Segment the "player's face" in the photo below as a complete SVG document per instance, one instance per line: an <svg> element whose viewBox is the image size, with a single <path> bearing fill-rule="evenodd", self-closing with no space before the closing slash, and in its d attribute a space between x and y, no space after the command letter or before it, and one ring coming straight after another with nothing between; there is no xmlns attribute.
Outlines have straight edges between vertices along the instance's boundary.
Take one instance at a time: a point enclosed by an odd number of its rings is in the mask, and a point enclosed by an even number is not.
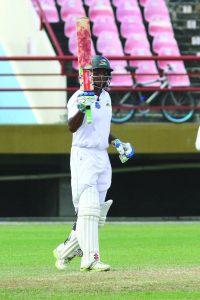
<svg viewBox="0 0 200 300"><path fill-rule="evenodd" d="M95 69L94 68L93 73L94 86L98 88L104 88L109 86L111 78L110 73L108 70L104 69Z"/></svg>

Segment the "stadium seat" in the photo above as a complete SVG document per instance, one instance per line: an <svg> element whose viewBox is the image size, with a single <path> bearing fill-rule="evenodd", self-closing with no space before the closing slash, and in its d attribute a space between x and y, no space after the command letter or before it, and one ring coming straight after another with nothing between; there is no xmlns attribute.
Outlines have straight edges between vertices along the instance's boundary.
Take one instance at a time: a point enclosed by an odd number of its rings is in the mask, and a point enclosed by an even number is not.
<svg viewBox="0 0 200 300"><path fill-rule="evenodd" d="M166 47L161 48L158 53L159 56L179 56L181 55L178 47L176 46L170 46L172 47L168 46L164 46ZM158 64L159 68L163 70L166 69L167 65L171 64L172 60L171 62L166 60L161 60L157 62L159 63Z"/></svg>
<svg viewBox="0 0 200 300"><path fill-rule="evenodd" d="M171 34L172 36L174 35L173 28L171 22L164 20L153 20L149 22L148 27L148 31L151 36L153 36L160 35L164 33L165 34Z"/></svg>
<svg viewBox="0 0 200 300"><path fill-rule="evenodd" d="M133 48L131 51L130 55L133 56L152 56L152 54L149 48ZM141 63L150 62L146 60L147 61L139 60L130 60L129 63L130 66L135 67L136 67Z"/></svg>
<svg viewBox="0 0 200 300"><path fill-rule="evenodd" d="M59 22L59 15L57 9L55 5L55 2L48 0L49 2L40 1L41 6L43 10L48 21L48 22L52 23L56 23ZM40 13L40 10L36 2L35 3L33 2L34 7L39 16Z"/></svg>
<svg viewBox="0 0 200 300"><path fill-rule="evenodd" d="M72 34L69 38L68 42L68 46L69 52L73 54L74 55L78 54L77 53L77 38L75 34Z"/></svg>
<svg viewBox="0 0 200 300"><path fill-rule="evenodd" d="M131 74L127 72L123 66L116 66L112 74L111 86L132 86L133 84L133 80Z"/></svg>
<svg viewBox="0 0 200 300"><path fill-rule="evenodd" d="M152 48L155 53L159 53L160 49L164 47L169 47L173 46L174 47L178 47L177 42L173 36L168 34L161 34L163 35L158 35L153 38L152 47Z"/></svg>
<svg viewBox="0 0 200 300"><path fill-rule="evenodd" d="M189 77L187 74L187 72L184 65L182 61L171 61L169 63L172 69L171 70L167 72L167 76L170 86L175 87L190 86L190 82ZM169 75L171 74L175 74L173 73L177 73L177 75ZM180 75L181 74L183 75Z"/></svg>
<svg viewBox="0 0 200 300"><path fill-rule="evenodd" d="M111 5L106 5L99 3L101 4L96 3L98 4L94 4L89 7L88 15L90 20L93 22L94 22L95 18L99 17L100 16L109 16L113 18L114 20L114 15Z"/></svg>
<svg viewBox="0 0 200 300"><path fill-rule="evenodd" d="M121 49L121 42L118 33L109 32L103 31L105 32L100 33L99 37L97 38L96 47L98 52L103 53L104 49L108 47L115 47L117 49Z"/></svg>
<svg viewBox="0 0 200 300"><path fill-rule="evenodd" d="M124 54L122 46L117 48L113 47L108 47L103 50L102 54L105 56L124 56ZM114 69L120 67L126 68L127 64L126 60L110 60L111 67Z"/></svg>
<svg viewBox="0 0 200 300"><path fill-rule="evenodd" d="M92 31L93 35L97 37L104 31L118 33L118 30L115 22L113 17L109 16L100 16L96 18L95 19L93 25Z"/></svg>
<svg viewBox="0 0 200 300"><path fill-rule="evenodd" d="M138 3L137 0L129 0L123 1L125 0L112 0L112 4L116 7L119 7L117 6L122 5L120 4L124 2L129 3L129 2L133 5L137 5L138 7Z"/></svg>
<svg viewBox="0 0 200 300"><path fill-rule="evenodd" d="M137 4L137 6L129 2L124 1L120 3L120 4L116 9L116 15L117 21L122 22L123 18L131 17L135 17L142 18L141 16L141 12L138 6Z"/></svg>
<svg viewBox="0 0 200 300"><path fill-rule="evenodd" d="M146 31L142 19L138 17L126 17L128 18L123 18L123 19L120 26L120 32L122 37L126 39L127 38L131 35L135 33L141 33L146 34Z"/></svg>
<svg viewBox="0 0 200 300"><path fill-rule="evenodd" d="M132 49L137 48L145 48L150 49L149 41L148 40L146 34L141 34L141 33L139 34L134 34L129 36L125 42L124 48L124 52L128 54L130 54L132 50Z"/></svg>
<svg viewBox="0 0 200 300"><path fill-rule="evenodd" d="M159 76L158 71L156 65L154 61L141 61L141 62L138 66L136 71L135 72L135 78L137 83L145 84L145 86L153 86L157 87L160 86L160 82L150 82L159 79Z"/></svg>
<svg viewBox="0 0 200 300"><path fill-rule="evenodd" d="M170 17L169 13L168 8L165 3L166 2L162 2L158 1L158 2L151 1L150 0L144 8L144 17L147 22L149 22L153 20L165 20L170 21Z"/></svg>
<svg viewBox="0 0 200 300"><path fill-rule="evenodd" d="M42 5L47 4L56 6L55 5L55 0L39 0L39 3ZM36 0L32 0L33 5L37 6L37 1Z"/></svg>
<svg viewBox="0 0 200 300"><path fill-rule="evenodd" d="M101 4L107 6L109 5L110 7L110 0L84 0L84 4L87 6L90 6L94 4L94 5L99 4Z"/></svg>
<svg viewBox="0 0 200 300"><path fill-rule="evenodd" d="M76 33L76 21L77 17L80 17L85 16L85 15L81 13L76 13L78 14L74 15L73 14L68 16L67 18L66 16L64 27L64 34L66 37L70 37L71 35Z"/></svg>
<svg viewBox="0 0 200 300"><path fill-rule="evenodd" d="M57 4L60 6L61 6L65 3L63 2L66 2L66 0L57 0Z"/></svg>
<svg viewBox="0 0 200 300"><path fill-rule="evenodd" d="M150 0L139 0L140 5L144 7L146 4L147 6L147 2Z"/></svg>
<svg viewBox="0 0 200 300"><path fill-rule="evenodd" d="M61 13L61 18L65 23L65 21L70 15L74 15L81 14L85 15L85 11L82 5L81 3L80 5L80 0L70 0L65 2L61 8L60 15Z"/></svg>

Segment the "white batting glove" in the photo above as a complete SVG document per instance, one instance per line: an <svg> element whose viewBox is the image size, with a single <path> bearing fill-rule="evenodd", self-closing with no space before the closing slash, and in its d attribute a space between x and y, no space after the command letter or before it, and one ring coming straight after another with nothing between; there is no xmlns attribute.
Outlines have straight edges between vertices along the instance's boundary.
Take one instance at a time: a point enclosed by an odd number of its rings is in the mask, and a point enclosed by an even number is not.
<svg viewBox="0 0 200 300"><path fill-rule="evenodd" d="M119 156L120 159L122 163L124 163L131 158L134 154L134 149L131 145L130 143L124 143L119 140L120 139L115 139L112 143L117 150L120 155Z"/></svg>
<svg viewBox="0 0 200 300"><path fill-rule="evenodd" d="M117 139L116 139L111 142L112 144L116 149L120 155L123 155L125 152L123 145L123 142L121 140Z"/></svg>
<svg viewBox="0 0 200 300"><path fill-rule="evenodd" d="M95 95L94 92L84 92L79 95L78 96L77 101L78 99L78 102L77 106L80 111L84 113L87 107L90 107L93 102L94 104L95 99Z"/></svg>
<svg viewBox="0 0 200 300"><path fill-rule="evenodd" d="M122 163L124 163L132 157L134 156L134 149L131 145L130 143L123 143L124 151L125 151L124 154L119 156L120 159Z"/></svg>

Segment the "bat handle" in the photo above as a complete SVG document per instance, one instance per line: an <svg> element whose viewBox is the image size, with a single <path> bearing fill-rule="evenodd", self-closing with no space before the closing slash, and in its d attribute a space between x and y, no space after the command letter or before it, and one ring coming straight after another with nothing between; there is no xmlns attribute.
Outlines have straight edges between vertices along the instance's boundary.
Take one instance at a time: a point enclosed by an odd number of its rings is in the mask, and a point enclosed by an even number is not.
<svg viewBox="0 0 200 300"><path fill-rule="evenodd" d="M92 123L92 117L91 108L92 107L88 106L86 108L85 114L86 112L87 123L90 124Z"/></svg>

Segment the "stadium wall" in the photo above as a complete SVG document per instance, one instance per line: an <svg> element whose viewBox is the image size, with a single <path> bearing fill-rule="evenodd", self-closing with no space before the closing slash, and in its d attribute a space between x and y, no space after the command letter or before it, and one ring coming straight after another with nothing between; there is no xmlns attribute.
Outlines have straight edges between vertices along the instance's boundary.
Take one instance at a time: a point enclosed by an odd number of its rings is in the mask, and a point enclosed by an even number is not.
<svg viewBox="0 0 200 300"><path fill-rule="evenodd" d="M113 147L108 148L113 169L113 181L107 197L115 200L109 215L113 217L130 217L134 218L159 217L173 217L180 218L184 216L194 217L198 216L200 209L199 195L200 157L194 146L198 124L185 123L181 125L165 124L133 124L128 123L120 125L113 124L112 133L125 141L129 141L134 145L136 153L135 158L122 165ZM66 125L47 125L27 126L21 125L11 126L0 126L1 141L0 146L0 186L1 191L0 212L0 218L55 217L74 218L74 213L71 198L69 155L71 144L71 134L68 130Z"/></svg>

